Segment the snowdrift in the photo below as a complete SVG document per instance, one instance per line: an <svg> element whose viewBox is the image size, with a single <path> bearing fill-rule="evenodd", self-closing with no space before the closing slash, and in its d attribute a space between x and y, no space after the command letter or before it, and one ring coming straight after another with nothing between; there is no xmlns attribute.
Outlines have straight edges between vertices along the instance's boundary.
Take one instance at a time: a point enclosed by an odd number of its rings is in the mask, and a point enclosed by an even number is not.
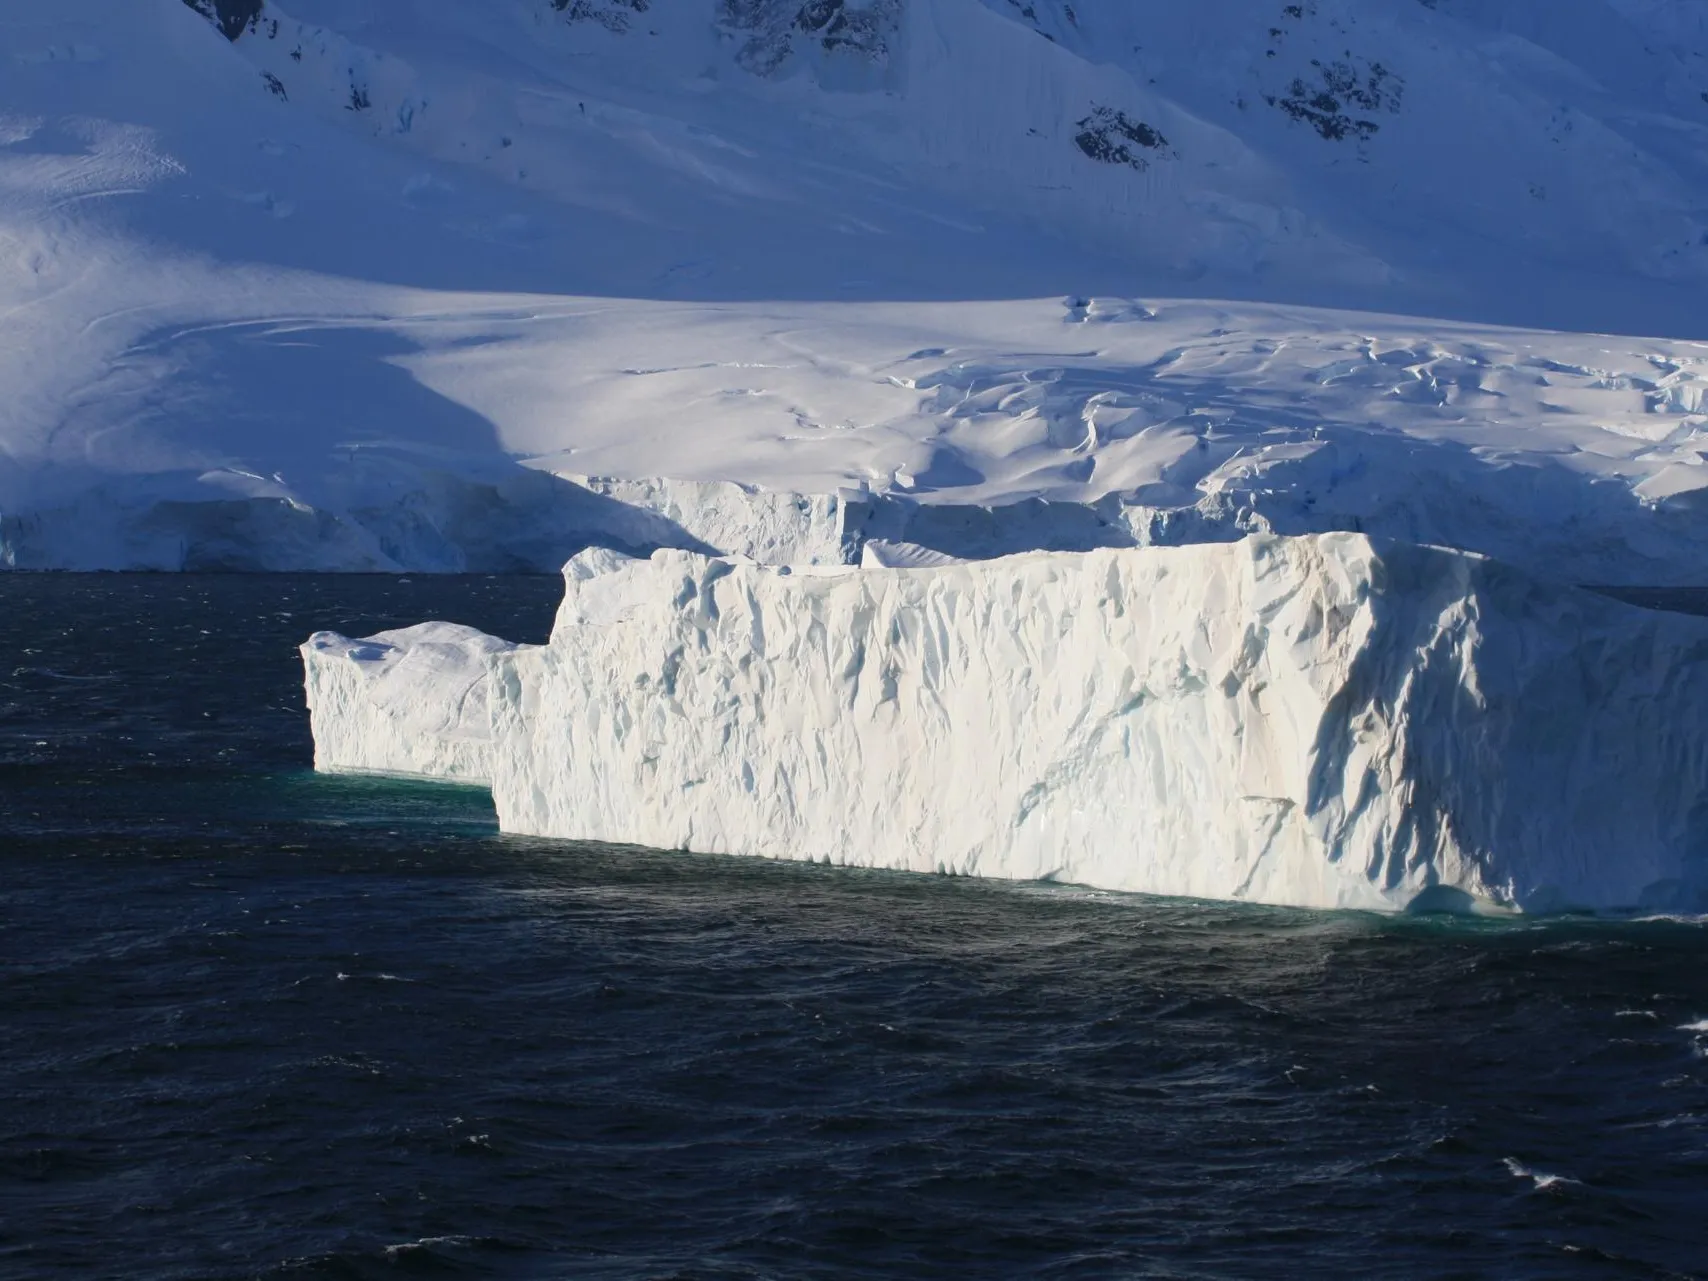
<svg viewBox="0 0 1708 1281"><path fill-rule="evenodd" d="M517 648L473 637L448 650L436 634L387 633L378 664L355 643L323 634L304 647L320 767L432 774L449 755L427 735L394 732L408 718L479 738L477 689L485 682L486 767L505 832L918 871L1072 882L1112 889L1318 907L1555 909L1701 905L1708 879L1708 621L1638 609L1464 553L1332 534L894 568L784 568L665 550L645 561L589 550L565 567L566 592L549 645ZM481 776L477 753L457 760L461 778ZM417 648L435 656L413 676Z"/></svg>

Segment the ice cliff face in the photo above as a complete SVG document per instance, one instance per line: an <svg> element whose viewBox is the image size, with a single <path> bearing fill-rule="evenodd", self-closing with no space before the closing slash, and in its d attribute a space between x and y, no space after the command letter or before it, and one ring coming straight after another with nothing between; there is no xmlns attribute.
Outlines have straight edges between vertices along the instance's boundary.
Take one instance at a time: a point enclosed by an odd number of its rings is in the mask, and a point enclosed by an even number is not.
<svg viewBox="0 0 1708 1281"><path fill-rule="evenodd" d="M492 775L491 738L487 690L487 660L516 649L512 644L457 624L430 622L354 641L332 632L316 632L301 648L318 770L373 773L475 784L489 783Z"/></svg>
<svg viewBox="0 0 1708 1281"><path fill-rule="evenodd" d="M1298 905L1387 909L1485 904L1535 910L1701 904L1708 878L1708 624L1550 586L1485 558L1340 534L1182 547L1043 554L923 568L782 569L665 550L642 562L591 550L565 567L566 593L549 645L483 655L491 717L491 785L504 831L921 871L1068 881L1113 889ZM316 759L331 769L378 759L333 742ZM336 712L363 727L368 712Z"/></svg>

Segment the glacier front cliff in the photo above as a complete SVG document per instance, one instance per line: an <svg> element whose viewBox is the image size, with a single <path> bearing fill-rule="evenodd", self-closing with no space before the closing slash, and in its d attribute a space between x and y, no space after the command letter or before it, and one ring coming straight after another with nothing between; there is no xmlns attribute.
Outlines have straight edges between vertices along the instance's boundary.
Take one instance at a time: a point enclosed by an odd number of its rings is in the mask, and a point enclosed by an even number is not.
<svg viewBox="0 0 1708 1281"><path fill-rule="evenodd" d="M490 722L490 781L505 832L920 871L1071 882L1111 889L1317 907L1497 906L1523 910L1701 906L1708 890L1708 621L1631 607L1466 553L1334 534L1164 548L1110 549L912 568L774 567L668 550L641 561L590 549L565 566L566 593L548 646L468 651L468 673L484 670Z"/></svg>

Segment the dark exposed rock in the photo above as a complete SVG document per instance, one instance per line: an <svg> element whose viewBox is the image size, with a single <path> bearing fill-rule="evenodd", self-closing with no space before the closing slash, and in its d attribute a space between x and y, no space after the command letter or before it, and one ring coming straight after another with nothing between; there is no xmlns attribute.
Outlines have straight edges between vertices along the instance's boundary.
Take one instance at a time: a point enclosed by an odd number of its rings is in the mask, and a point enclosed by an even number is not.
<svg viewBox="0 0 1708 1281"><path fill-rule="evenodd" d="M802 7L795 24L799 31L817 36L826 52L844 48L873 57L881 56L888 52L883 29L883 18L887 15L878 7L859 9L851 8L842 0L810 0Z"/></svg>
<svg viewBox="0 0 1708 1281"><path fill-rule="evenodd" d="M1367 139L1380 130L1370 114L1399 111L1404 82L1380 63L1350 58L1326 63L1314 59L1315 80L1297 76L1284 94L1266 96L1268 102L1295 120L1311 125L1324 140Z"/></svg>
<svg viewBox="0 0 1708 1281"><path fill-rule="evenodd" d="M264 0L184 0L185 4L206 18L231 41L235 41L247 30L253 30L258 22L264 6Z"/></svg>
<svg viewBox="0 0 1708 1281"><path fill-rule="evenodd" d="M1056 36L1046 29L1035 4L1030 0L1007 0L1009 5L1025 23L1037 34L1054 43L1058 42ZM1064 15L1069 25L1077 25L1077 20L1071 7L1065 7Z"/></svg>
<svg viewBox="0 0 1708 1281"><path fill-rule="evenodd" d="M570 22L594 21L615 34L628 30L634 15L648 12L650 0L549 0L553 9L562 13Z"/></svg>
<svg viewBox="0 0 1708 1281"><path fill-rule="evenodd" d="M1133 120L1122 111L1105 106L1095 106L1091 114L1077 122L1078 132L1073 139L1079 149L1090 158L1106 163L1127 165L1141 172L1149 168L1151 157L1172 158L1175 154L1164 136L1146 123Z"/></svg>
<svg viewBox="0 0 1708 1281"><path fill-rule="evenodd" d="M795 51L797 38L814 40L827 53L850 54L871 62L882 62L889 54L899 11L899 0L719 0L719 26L743 40L735 55L739 63L756 74L769 75L779 70Z"/></svg>

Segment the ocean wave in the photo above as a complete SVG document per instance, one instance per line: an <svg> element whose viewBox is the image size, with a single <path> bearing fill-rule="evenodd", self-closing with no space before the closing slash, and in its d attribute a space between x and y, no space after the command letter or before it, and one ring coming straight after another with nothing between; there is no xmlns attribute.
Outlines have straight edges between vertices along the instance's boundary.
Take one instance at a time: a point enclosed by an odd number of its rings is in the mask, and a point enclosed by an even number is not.
<svg viewBox="0 0 1708 1281"><path fill-rule="evenodd" d="M1568 1185L1581 1186L1581 1181L1568 1176L1535 1170L1526 1166L1514 1158L1506 1157L1502 1161L1514 1178L1531 1180L1536 1190L1545 1191Z"/></svg>

